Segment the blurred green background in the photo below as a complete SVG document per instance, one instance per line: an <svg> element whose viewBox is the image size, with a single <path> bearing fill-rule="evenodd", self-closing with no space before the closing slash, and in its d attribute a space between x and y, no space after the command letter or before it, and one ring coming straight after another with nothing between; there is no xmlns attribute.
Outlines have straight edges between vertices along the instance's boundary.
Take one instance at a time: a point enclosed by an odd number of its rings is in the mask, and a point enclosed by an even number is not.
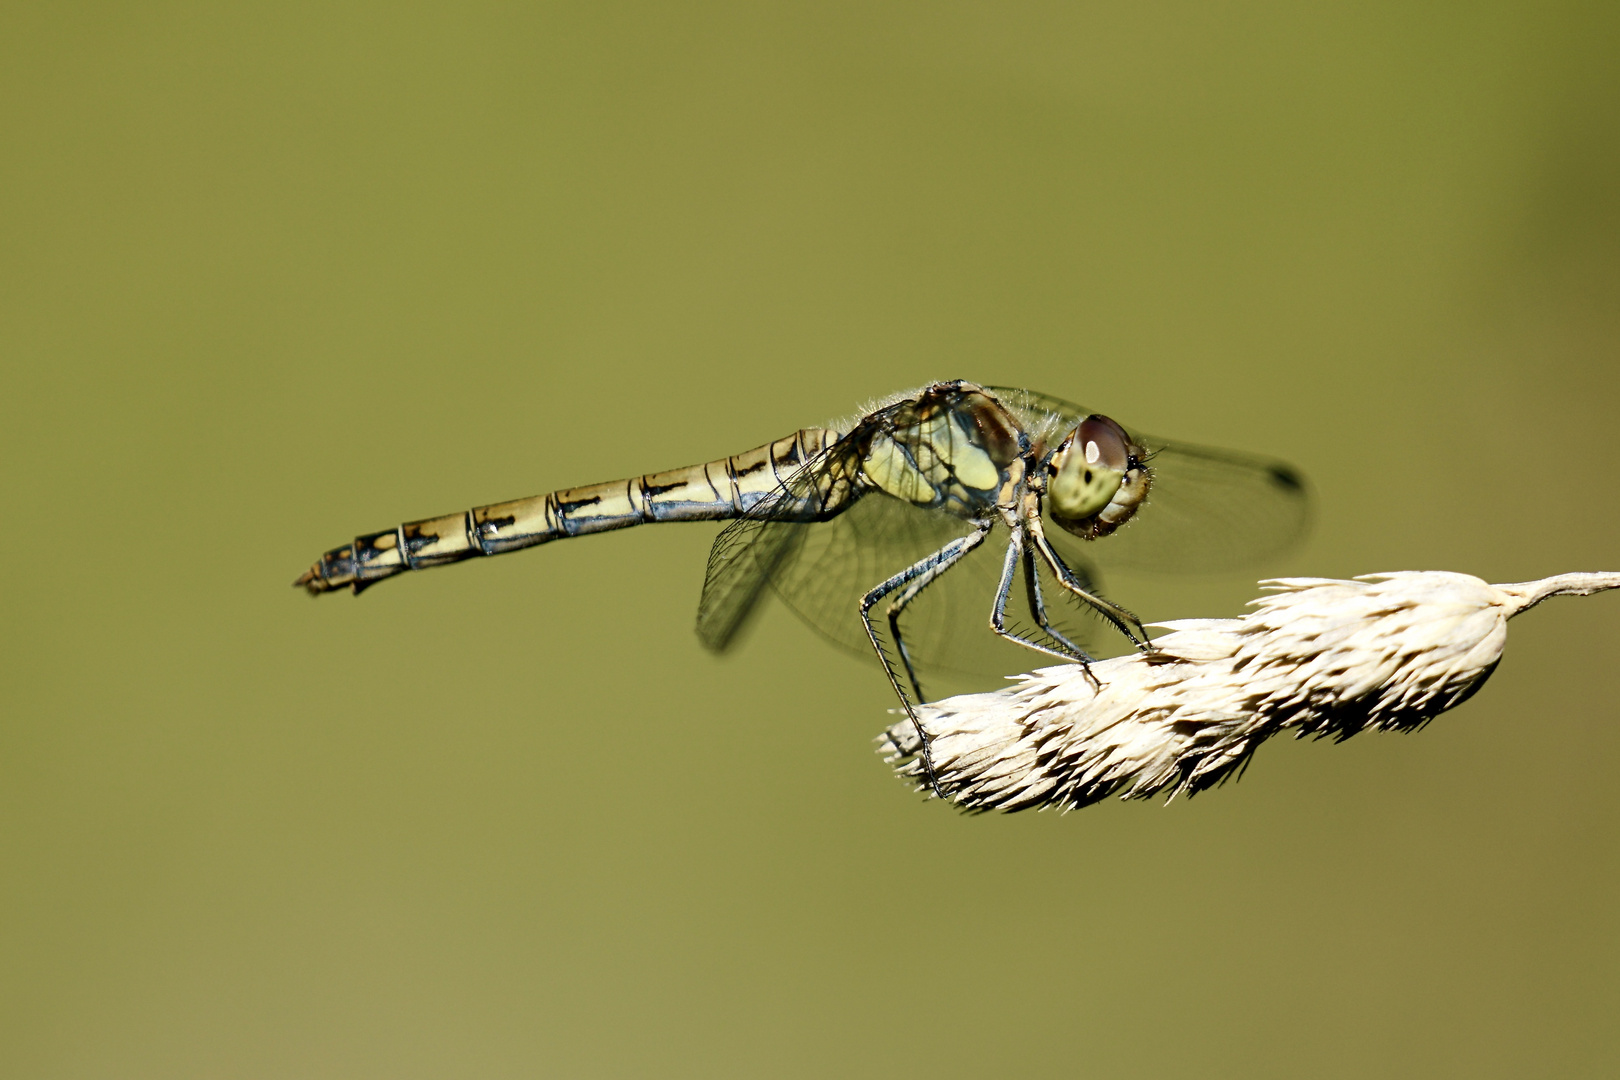
<svg viewBox="0 0 1620 1080"><path fill-rule="evenodd" d="M13 1077L1614 1076L1620 1069L1620 799L1613 599L1555 601L1514 624L1504 667L1476 699L1419 735L1267 746L1241 783L1192 801L970 819L907 792L870 751L893 703L877 670L835 652L778 606L737 656L712 659L689 632L713 526L634 530L393 581L361 598L309 599L287 585L323 549L405 519L734 453L905 387L949 377L1040 388L1160 433L1285 456L1314 478L1321 506L1314 538L1277 571L1327 575L1438 567L1511 581L1576 569L1617 569L1620 373L1620 9L1612 4L821 4L14 5L0 15L0 425L5 491L0 826L0 1064ZM1150 619L1233 613L1255 591L1251 576L1212 582L1111 578L1111 592Z"/></svg>

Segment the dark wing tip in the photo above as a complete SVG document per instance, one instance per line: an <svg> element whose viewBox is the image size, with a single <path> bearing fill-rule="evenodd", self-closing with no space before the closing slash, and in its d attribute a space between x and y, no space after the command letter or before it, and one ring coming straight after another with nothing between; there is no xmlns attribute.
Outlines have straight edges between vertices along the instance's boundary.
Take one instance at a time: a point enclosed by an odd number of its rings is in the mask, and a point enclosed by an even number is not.
<svg viewBox="0 0 1620 1080"><path fill-rule="evenodd" d="M1305 490L1305 481L1301 474L1288 465L1276 464L1270 467L1268 471L1270 480L1279 487L1303 494Z"/></svg>
<svg viewBox="0 0 1620 1080"><path fill-rule="evenodd" d="M694 630L706 651L719 655L727 652L731 643L733 635L720 636L714 633L700 623Z"/></svg>

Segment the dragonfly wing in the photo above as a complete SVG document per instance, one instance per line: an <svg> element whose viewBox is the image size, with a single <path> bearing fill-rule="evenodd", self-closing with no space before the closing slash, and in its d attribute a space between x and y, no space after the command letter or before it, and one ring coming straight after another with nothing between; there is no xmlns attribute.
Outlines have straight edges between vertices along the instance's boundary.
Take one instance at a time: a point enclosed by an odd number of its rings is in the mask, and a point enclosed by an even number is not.
<svg viewBox="0 0 1620 1080"><path fill-rule="evenodd" d="M1047 531L1067 561L1087 555L1106 566L1157 571L1215 573L1251 567L1279 555L1304 537L1311 521L1308 486L1298 472L1284 462L1267 457L1207 447L1142 434L1125 425L1149 451L1148 464L1155 476L1146 504L1119 532L1095 542L1081 541L1053 527ZM1090 414L1084 407L1028 389L990 388L1024 422L1059 437Z"/></svg>
<svg viewBox="0 0 1620 1080"><path fill-rule="evenodd" d="M802 533L792 560L781 561L769 583L791 610L830 641L868 660L876 658L857 609L862 597L879 584L972 530L969 522L873 492L831 521L798 527ZM1029 667L1033 653L993 634L989 623L1006 555L1008 534L997 526L985 542L925 588L902 612L901 627L909 654L921 672L995 676ZM1063 590L1049 574L1043 577L1043 594L1051 620L1070 640L1089 650L1107 635L1094 613ZM1021 566L1009 596L1008 626L1026 636L1043 637L1035 624ZM888 606L902 595L897 590L871 613L881 641L889 644ZM1084 580L1095 581L1089 563L1080 558L1076 568Z"/></svg>
<svg viewBox="0 0 1620 1080"><path fill-rule="evenodd" d="M835 643L868 655L873 651L857 609L863 596L889 578L973 530L967 521L947 514L932 512L874 491L831 520L802 528L796 560L780 565L770 579L775 591L798 616ZM977 560L971 556L923 592L927 598ZM980 622L988 612L994 587L982 597ZM874 620L886 625L883 607L874 612ZM915 606L919 612L933 608L919 600ZM951 621L948 614L934 611L935 618Z"/></svg>
<svg viewBox="0 0 1620 1080"><path fill-rule="evenodd" d="M1150 449L1148 464L1155 476L1145 504L1131 522L1098 545L1084 545L1103 565L1143 570L1213 573L1237 570L1267 562L1297 544L1310 529L1311 501L1306 483L1295 469L1277 459L1139 436Z"/></svg>
<svg viewBox="0 0 1620 1080"><path fill-rule="evenodd" d="M782 490L721 531L712 549L698 619L698 633L707 646L720 652L733 644L769 587L805 622L835 644L869 660L876 657L857 610L861 598L875 587L974 529L969 521L871 491L825 521L793 520L792 508L827 483L829 470L851 471L837 445L792 476ZM998 526L981 546L928 586L907 607L900 622L910 656L921 670L996 675L1029 667L1031 652L996 636L988 626L1007 549L1007 533ZM1104 629L1093 610L1062 589L1043 566L1038 564L1048 619L1065 637L1089 651L1117 636ZM1068 428L1086 415L1074 405L1024 391L995 391L1005 405L1042 426ZM1041 639L1020 566L1010 595L1006 622L1015 632ZM1097 574L1083 552L1068 552L1066 561L1094 592L1099 591ZM890 636L886 608L902 594L896 591L872 613L881 640Z"/></svg>
<svg viewBox="0 0 1620 1080"><path fill-rule="evenodd" d="M1080 405L1049 395L1027 389L1006 387L985 387L988 391L1014 415L1025 432L1032 437L1044 436L1051 446L1093 412Z"/></svg>
<svg viewBox="0 0 1620 1080"><path fill-rule="evenodd" d="M735 521L722 530L711 549L697 620L697 632L704 645L715 652L725 652L736 640L763 598L773 574L795 557L797 545L804 539L803 525L773 521L760 517L745 517Z"/></svg>

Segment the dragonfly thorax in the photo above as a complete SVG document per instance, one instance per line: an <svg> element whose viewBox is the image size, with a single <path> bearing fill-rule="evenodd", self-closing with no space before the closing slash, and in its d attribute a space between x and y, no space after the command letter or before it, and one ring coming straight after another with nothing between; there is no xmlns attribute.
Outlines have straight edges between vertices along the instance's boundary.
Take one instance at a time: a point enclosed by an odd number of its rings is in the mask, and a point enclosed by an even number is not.
<svg viewBox="0 0 1620 1080"><path fill-rule="evenodd" d="M917 505L975 518L990 508L1008 477L1008 468L1020 455L1022 448L1016 426L999 403L979 389L965 384L938 384L913 400L900 403L868 420L855 440L860 453L859 468L866 483L887 495Z"/></svg>
<svg viewBox="0 0 1620 1080"><path fill-rule="evenodd" d="M1108 535L1131 518L1145 499L1152 476L1142 461L1146 450L1135 443L1119 424L1108 417L1094 414L1075 427L1046 460L1046 507L1053 520L1065 530L1088 540Z"/></svg>

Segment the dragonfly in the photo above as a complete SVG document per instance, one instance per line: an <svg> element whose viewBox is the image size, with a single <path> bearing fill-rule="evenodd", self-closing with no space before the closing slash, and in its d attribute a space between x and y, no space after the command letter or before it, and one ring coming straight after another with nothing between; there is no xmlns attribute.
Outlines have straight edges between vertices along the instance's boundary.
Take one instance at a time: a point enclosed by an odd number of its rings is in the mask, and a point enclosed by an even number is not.
<svg viewBox="0 0 1620 1080"><path fill-rule="evenodd" d="M1309 522L1308 488L1297 470L1276 459L1135 435L1110 417L1038 392L953 380L893 396L848 423L808 428L728 458L403 523L326 552L294 583L315 595L347 588L357 594L387 577L574 537L656 522L727 520L711 550L697 618L698 636L714 652L728 649L770 591L832 641L875 655L923 744L923 764L932 778L926 738L913 709L925 699L919 666L972 666L972 621L1004 641L1089 668L1086 625L1073 612L1091 613L1141 651L1153 650L1141 619L1102 595L1089 555L1107 549L1113 566L1218 571L1261 560L1296 543Z"/></svg>

